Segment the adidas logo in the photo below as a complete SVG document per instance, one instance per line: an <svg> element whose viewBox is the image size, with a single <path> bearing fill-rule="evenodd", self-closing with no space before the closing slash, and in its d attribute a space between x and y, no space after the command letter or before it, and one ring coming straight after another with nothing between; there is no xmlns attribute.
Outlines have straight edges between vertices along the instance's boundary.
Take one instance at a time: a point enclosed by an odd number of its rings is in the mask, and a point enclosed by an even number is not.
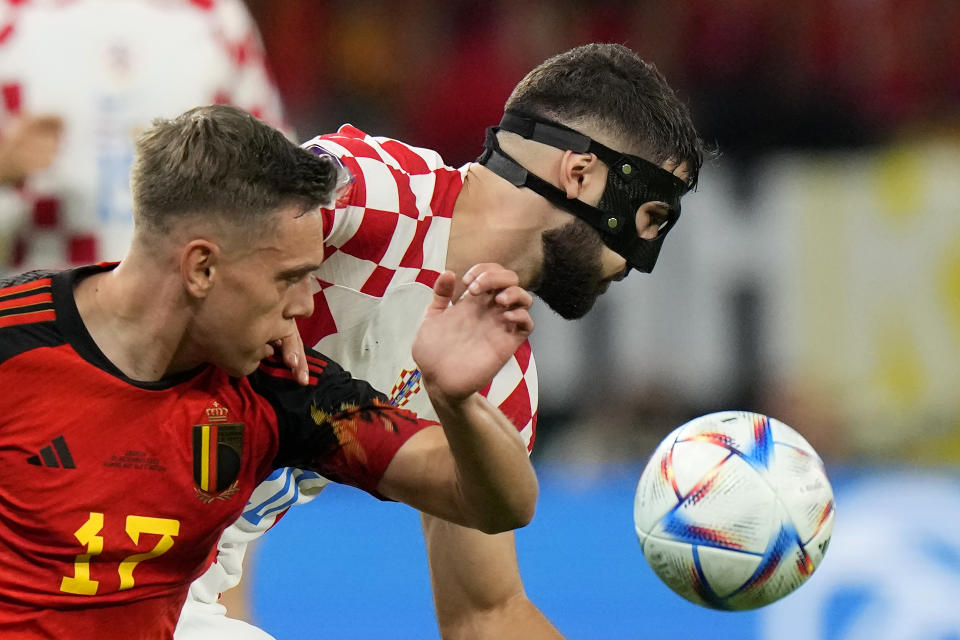
<svg viewBox="0 0 960 640"><path fill-rule="evenodd" d="M76 467L66 443L65 439L62 435L52 439L52 446L48 445L41 449L39 455L34 455L27 458L27 462L32 465L56 468L62 467L66 469L72 469Z"/></svg>

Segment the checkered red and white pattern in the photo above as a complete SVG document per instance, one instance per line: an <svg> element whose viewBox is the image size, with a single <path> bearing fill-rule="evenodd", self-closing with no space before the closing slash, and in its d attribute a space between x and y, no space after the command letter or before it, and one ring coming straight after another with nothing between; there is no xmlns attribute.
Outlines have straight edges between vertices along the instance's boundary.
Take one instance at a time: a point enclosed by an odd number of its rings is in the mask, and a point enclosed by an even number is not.
<svg viewBox="0 0 960 640"><path fill-rule="evenodd" d="M491 402L497 405L500 409L520 430L521 435L526 443L528 451L532 451L536 434L536 427L538 388L537 372L529 342L528 340L515 354L514 358L507 363L487 388L481 391Z"/></svg>
<svg viewBox="0 0 960 640"><path fill-rule="evenodd" d="M430 150L412 148L392 140L377 141L346 124L338 133L316 138L303 145L316 153L326 153L339 157L353 177L353 181L337 203L337 208L326 212L325 262L321 274L321 287L346 287L375 298L381 298L390 287L417 282L431 288L444 264L453 202L462 185L462 177L459 171L445 166L439 156ZM303 337L310 345L338 329L335 322L316 324L311 322L303 327L310 332ZM324 302L324 296L317 296L317 303ZM349 309L337 310L349 314Z"/></svg>
<svg viewBox="0 0 960 640"><path fill-rule="evenodd" d="M326 259L318 274L321 290L315 297L316 312L299 326L305 342L312 345L379 389L390 390L416 367L409 353L418 323L432 295L432 285L444 269L453 206L462 187L465 170L447 167L437 153L387 138L370 136L347 124L335 134L320 136L302 145L315 153L334 155L353 175L353 181L332 210L326 210ZM537 402L536 367L527 342L500 372L485 393L515 423L530 448L534 441ZM414 392L407 406L423 416L436 417L424 392Z"/></svg>
<svg viewBox="0 0 960 640"><path fill-rule="evenodd" d="M242 0L0 0L0 136L21 115L60 115L64 125L57 156L49 168L36 172L18 185L0 187L0 272L66 267L122 258L132 234L132 215L128 182L135 136L157 117L172 117L194 106L215 103L232 103L286 131L279 95L268 73L259 33Z"/></svg>

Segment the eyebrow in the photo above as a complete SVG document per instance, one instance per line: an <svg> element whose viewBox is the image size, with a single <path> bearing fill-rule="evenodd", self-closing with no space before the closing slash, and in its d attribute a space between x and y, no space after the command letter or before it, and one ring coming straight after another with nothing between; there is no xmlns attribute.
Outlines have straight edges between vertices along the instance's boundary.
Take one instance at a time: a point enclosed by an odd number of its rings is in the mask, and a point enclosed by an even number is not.
<svg viewBox="0 0 960 640"><path fill-rule="evenodd" d="M309 274L319 269L321 265L319 264L311 264L282 271L277 274L277 279L287 279L300 278Z"/></svg>

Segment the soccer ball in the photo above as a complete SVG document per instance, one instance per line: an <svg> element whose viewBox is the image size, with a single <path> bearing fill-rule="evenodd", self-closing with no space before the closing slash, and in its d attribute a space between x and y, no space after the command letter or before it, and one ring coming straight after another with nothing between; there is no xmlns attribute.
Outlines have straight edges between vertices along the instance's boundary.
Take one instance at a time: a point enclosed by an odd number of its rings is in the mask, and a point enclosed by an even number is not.
<svg viewBox="0 0 960 640"><path fill-rule="evenodd" d="M640 477L635 497L634 516L636 530L645 558L659 578L677 594L696 604L723 610L745 610L764 606L790 593L806 581L823 559L831 536L834 519L833 493L820 458L804 438L786 424L754 412L728 411L703 415L677 428L657 447Z"/></svg>

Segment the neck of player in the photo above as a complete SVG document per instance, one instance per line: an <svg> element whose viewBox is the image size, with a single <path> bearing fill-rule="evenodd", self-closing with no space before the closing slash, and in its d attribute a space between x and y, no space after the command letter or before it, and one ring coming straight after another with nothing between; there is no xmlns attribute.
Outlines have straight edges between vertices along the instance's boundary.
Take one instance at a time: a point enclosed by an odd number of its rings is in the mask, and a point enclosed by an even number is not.
<svg viewBox="0 0 960 640"><path fill-rule="evenodd" d="M524 288L529 288L538 279L543 259L542 237L550 207L547 202L529 190L516 188L481 165L471 164L466 174L463 188L455 204L452 216L451 230L446 259L446 267L458 275L458 296L462 288L459 279L472 265L487 262L495 262L517 273Z"/></svg>
<svg viewBox="0 0 960 640"><path fill-rule="evenodd" d="M178 347L183 343L188 319L178 311L184 307L174 299L182 295L182 288L159 270L136 264L136 259L126 259L113 270L89 276L77 284L74 293L78 311L89 334L108 360L129 378L140 381L156 381L168 375L196 367L200 362L178 362Z"/></svg>

